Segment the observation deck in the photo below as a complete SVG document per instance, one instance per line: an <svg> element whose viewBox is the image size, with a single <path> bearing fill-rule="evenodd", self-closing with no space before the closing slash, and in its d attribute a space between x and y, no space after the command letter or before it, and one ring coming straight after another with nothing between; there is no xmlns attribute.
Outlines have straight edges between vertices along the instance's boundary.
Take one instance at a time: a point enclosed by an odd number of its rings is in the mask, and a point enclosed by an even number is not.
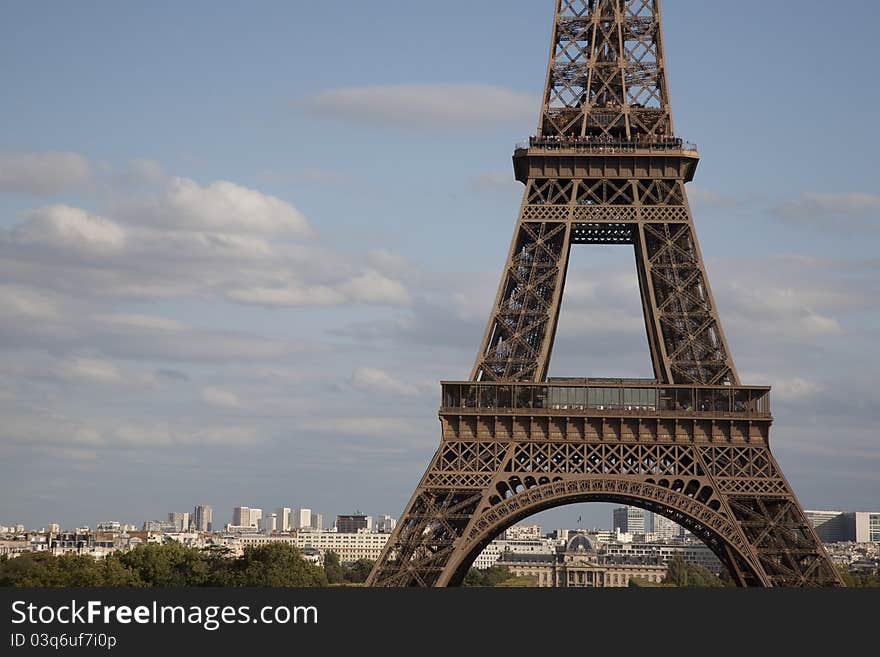
<svg viewBox="0 0 880 657"><path fill-rule="evenodd" d="M736 443L767 442L772 418L769 401L770 387L737 386L662 385L655 381L594 379L552 379L545 383L442 382L442 397L440 415L445 440L566 440L587 440L637 442L707 442Z"/></svg>
<svg viewBox="0 0 880 657"><path fill-rule="evenodd" d="M532 136L528 140L517 144L513 156L516 179L524 184L531 178L549 177L586 178L600 174L600 170L607 173L607 160L614 157L639 159L639 161L620 165L621 173L625 172L642 177L681 178L687 183L693 180L699 160L698 147L677 137L638 137L630 139L618 139L595 136Z"/></svg>

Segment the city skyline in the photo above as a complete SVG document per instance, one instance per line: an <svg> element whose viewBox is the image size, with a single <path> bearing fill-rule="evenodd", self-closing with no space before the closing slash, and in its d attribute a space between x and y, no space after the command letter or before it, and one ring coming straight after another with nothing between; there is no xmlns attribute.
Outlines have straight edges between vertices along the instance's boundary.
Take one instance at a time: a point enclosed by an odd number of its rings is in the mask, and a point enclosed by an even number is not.
<svg viewBox="0 0 880 657"><path fill-rule="evenodd" d="M48 16L32 5L11 8L0 52L16 65L2 72L15 99L0 112L10 129L0 144L0 304L4 357L0 372L0 474L4 484L0 518L42 525L55 521L50 510L77 523L161 506L170 510L224 483L212 506L224 510L246 500L305 498L334 518L357 490L360 504L398 517L438 440L439 380L464 377L474 360L521 195L508 165L513 143L534 131L549 30L548 4L492 1L474 7L459 1L428 9L427 19L398 12L399 3L351 8L343 21L328 7L213 8L208 18L194 6L182 7L172 23L159 7L58 8ZM663 4L677 132L700 145L703 161L689 193L724 324L744 381L773 384L773 449L805 508L873 508L879 498L874 430L878 273L872 242L880 209L870 157L879 136L861 129L876 105L878 90L862 87L872 59L859 54L878 7L865 1L845 3L866 19L829 38L826 5L805 2L788 37L769 28L785 10L751 1L732 7L680 2ZM551 374L650 376L631 254L608 249L575 256ZM555 510L535 521L549 526L605 516L607 508L590 505ZM316 46L332 23L342 44L315 63ZM818 95L813 85L823 66L835 71ZM406 57L389 44L403 37ZM768 20L751 22L751 6ZM703 30L723 20L728 30ZM596 281L602 265L614 273Z"/></svg>

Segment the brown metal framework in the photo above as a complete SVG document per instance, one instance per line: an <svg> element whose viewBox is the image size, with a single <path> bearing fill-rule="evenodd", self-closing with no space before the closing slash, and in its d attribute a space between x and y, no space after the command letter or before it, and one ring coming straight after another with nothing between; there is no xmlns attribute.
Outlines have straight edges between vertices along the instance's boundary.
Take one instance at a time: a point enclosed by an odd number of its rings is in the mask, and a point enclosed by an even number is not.
<svg viewBox="0 0 880 657"><path fill-rule="evenodd" d="M538 133L514 153L515 175L526 187L505 270L469 383L443 383L441 444L367 582L374 586L447 586L460 584L474 558L501 530L539 511L575 502L604 501L632 504L669 517L695 534L714 550L740 586L839 586L842 582L769 449L769 389L741 386L721 325L704 266L685 189L700 161L695 147L674 136L664 63L660 0L557 0L551 50ZM572 244L633 244L655 381L546 380Z"/></svg>

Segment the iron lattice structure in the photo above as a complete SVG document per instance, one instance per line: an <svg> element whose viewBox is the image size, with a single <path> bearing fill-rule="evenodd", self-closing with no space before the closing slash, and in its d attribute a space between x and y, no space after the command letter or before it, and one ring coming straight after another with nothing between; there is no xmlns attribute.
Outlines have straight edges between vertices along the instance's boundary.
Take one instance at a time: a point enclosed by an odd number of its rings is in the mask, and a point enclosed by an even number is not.
<svg viewBox="0 0 880 657"><path fill-rule="evenodd" d="M670 518L694 533L716 552L739 586L837 586L843 584L769 448L769 389L741 386L720 322L698 243L684 185L693 179L699 159L696 148L675 137L668 95L659 0L557 0L544 99L537 134L514 153L515 176L526 187L505 270L469 382L443 384L440 445L367 583L373 586L452 586L460 584L475 557L500 531L539 511L575 502L600 501L632 504ZM547 380L571 247L576 244L633 244L655 380Z"/></svg>

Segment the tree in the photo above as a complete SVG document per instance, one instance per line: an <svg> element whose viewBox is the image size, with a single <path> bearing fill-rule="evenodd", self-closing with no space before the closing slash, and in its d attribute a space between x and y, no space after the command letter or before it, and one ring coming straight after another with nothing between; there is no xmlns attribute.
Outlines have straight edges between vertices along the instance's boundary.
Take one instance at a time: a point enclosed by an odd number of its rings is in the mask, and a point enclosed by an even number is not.
<svg viewBox="0 0 880 657"><path fill-rule="evenodd" d="M507 567L501 566L496 564L484 571L485 582L483 586L492 587L496 587L506 580L511 579L512 575Z"/></svg>
<svg viewBox="0 0 880 657"><path fill-rule="evenodd" d="M845 565L838 565L837 567L845 586L849 588L876 587L880 587L880 571L873 574L860 575L855 573L851 573Z"/></svg>
<svg viewBox="0 0 880 657"><path fill-rule="evenodd" d="M374 562L368 559L364 558L355 562L345 573L345 580L352 583L365 583L373 568Z"/></svg>
<svg viewBox="0 0 880 657"><path fill-rule="evenodd" d="M101 561L99 565L102 575L102 581L101 586L115 588L143 587L144 584L136 572L126 567L117 559L107 557Z"/></svg>
<svg viewBox="0 0 880 657"><path fill-rule="evenodd" d="M267 545L246 548L243 555L234 561L229 571L229 579L223 585L239 587L312 587L327 586L327 579L324 569L305 561L296 547L285 543L272 543Z"/></svg>
<svg viewBox="0 0 880 657"><path fill-rule="evenodd" d="M131 571L144 586L168 588L205 586L209 584L210 569L207 556L200 550L187 547L176 541L170 541L163 544L142 544L127 552L118 552L108 556L107 559L116 560L125 568Z"/></svg>
<svg viewBox="0 0 880 657"><path fill-rule="evenodd" d="M102 570L94 558L86 555L67 554L57 557L47 552L25 553L14 559L10 559L0 562L0 586L25 587L89 587L102 586L104 581Z"/></svg>
<svg viewBox="0 0 880 657"><path fill-rule="evenodd" d="M669 561L667 565L667 572L663 582L666 584L673 586L685 587L689 585L689 578L688 570L684 561L680 555L675 555Z"/></svg>
<svg viewBox="0 0 880 657"><path fill-rule="evenodd" d="M340 562L339 555L331 550L324 553L324 562L323 566L328 584L339 584L345 581L345 575L344 570Z"/></svg>
<svg viewBox="0 0 880 657"><path fill-rule="evenodd" d="M667 573L663 581L664 585L682 587L721 587L725 585L721 579L700 565L684 561L680 555L675 555L669 562L667 566Z"/></svg>
<svg viewBox="0 0 880 657"><path fill-rule="evenodd" d="M533 583L529 584L523 583L525 580L513 576L507 567L496 564L485 570L478 570L472 567L465 576L463 584L466 587L489 587L512 586L536 586L536 581L534 577L528 577Z"/></svg>
<svg viewBox="0 0 880 657"><path fill-rule="evenodd" d="M471 567L467 573L463 581L463 587L482 587L486 586L485 581L484 573L476 568Z"/></svg>

